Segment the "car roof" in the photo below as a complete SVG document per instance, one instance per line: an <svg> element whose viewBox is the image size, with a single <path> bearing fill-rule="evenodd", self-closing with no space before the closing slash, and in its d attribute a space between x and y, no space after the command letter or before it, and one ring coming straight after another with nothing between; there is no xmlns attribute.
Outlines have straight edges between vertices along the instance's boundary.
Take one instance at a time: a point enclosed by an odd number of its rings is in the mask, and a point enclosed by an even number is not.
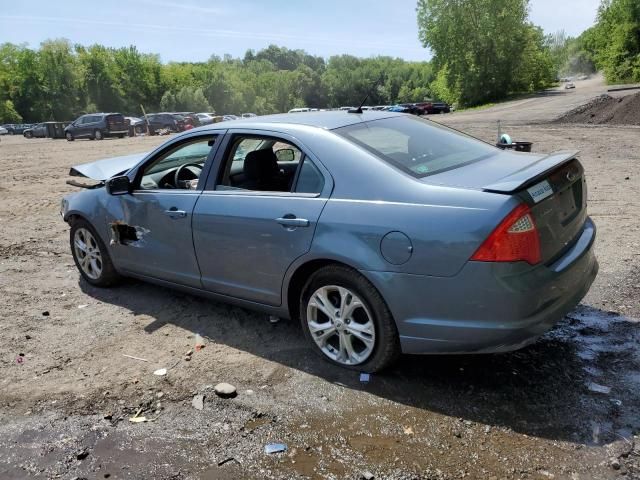
<svg viewBox="0 0 640 480"><path fill-rule="evenodd" d="M360 114L350 113L344 111L304 112L269 115L235 120L229 124L222 122L198 128L198 130L212 130L227 129L231 124L235 128L250 128L263 129L274 128L276 125L281 128L287 125L302 125L331 130L368 121L397 117L404 115L400 113L375 111L367 110Z"/></svg>

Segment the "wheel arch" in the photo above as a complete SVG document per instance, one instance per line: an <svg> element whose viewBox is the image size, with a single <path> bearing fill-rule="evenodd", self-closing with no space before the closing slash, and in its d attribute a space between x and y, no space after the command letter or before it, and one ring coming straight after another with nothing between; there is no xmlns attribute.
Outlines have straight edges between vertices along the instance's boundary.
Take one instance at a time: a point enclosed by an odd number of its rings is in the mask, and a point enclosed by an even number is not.
<svg viewBox="0 0 640 480"><path fill-rule="evenodd" d="M302 290L308 279L316 272L322 268L329 266L341 266L352 270L367 278L363 273L354 266L341 260L330 258L313 258L305 261L291 268L291 272L287 277L284 292L284 305L291 319L298 320L298 304Z"/></svg>
<svg viewBox="0 0 640 480"><path fill-rule="evenodd" d="M81 219L88 222L89 223L91 223L87 216L83 214L84 213L76 210L74 210L66 213L63 218L64 221L71 226L76 220Z"/></svg>

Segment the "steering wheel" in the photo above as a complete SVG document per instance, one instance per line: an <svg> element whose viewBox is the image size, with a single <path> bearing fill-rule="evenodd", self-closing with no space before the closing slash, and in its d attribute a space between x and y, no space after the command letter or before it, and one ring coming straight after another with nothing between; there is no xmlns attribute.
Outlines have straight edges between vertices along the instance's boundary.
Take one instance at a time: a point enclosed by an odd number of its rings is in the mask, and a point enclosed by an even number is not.
<svg viewBox="0 0 640 480"><path fill-rule="evenodd" d="M180 186L181 182L185 182L186 180L197 179L200 175L203 169L202 165L195 163L188 163L180 166L175 172L174 180L175 188L185 188ZM182 180L181 178L182 172L188 171L194 178ZM189 167L197 167L201 172L196 175L193 171L185 170Z"/></svg>

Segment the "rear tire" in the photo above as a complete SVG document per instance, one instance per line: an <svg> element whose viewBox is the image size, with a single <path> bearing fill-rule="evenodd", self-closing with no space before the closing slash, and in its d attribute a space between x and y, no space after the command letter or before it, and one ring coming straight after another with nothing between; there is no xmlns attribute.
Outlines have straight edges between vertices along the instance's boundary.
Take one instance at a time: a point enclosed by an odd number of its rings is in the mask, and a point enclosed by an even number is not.
<svg viewBox="0 0 640 480"><path fill-rule="evenodd" d="M306 283L301 294L299 312L304 334L315 352L327 361L345 368L367 372L377 372L391 365L400 355L399 337L395 322L384 300L376 288L364 277L354 270L343 266L335 265L322 268L313 274ZM319 328L320 324L326 328Z"/></svg>
<svg viewBox="0 0 640 480"><path fill-rule="evenodd" d="M71 223L70 236L70 245L73 258L76 265L80 273L85 280L92 285L100 287L109 287L114 285L120 281L121 277L117 272L114 267L107 249L92 225L84 219L77 219Z"/></svg>

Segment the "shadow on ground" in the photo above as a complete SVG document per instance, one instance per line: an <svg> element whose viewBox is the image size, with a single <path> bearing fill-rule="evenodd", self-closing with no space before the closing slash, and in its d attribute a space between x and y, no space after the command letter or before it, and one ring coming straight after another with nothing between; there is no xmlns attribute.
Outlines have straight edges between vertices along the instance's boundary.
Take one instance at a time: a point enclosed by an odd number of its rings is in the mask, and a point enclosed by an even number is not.
<svg viewBox="0 0 640 480"><path fill-rule="evenodd" d="M614 314L586 307L580 307L536 343L520 351L504 354L457 356L403 356L393 368L375 376L368 385L360 384L357 373L333 366L318 358L307 345L297 321L282 321L274 325L263 315L147 284L129 281L123 286L111 289L96 289L81 281L81 288L89 295L101 301L124 307L134 313L149 315L155 319L144 328L150 335L168 323L192 332L197 332L214 343L223 344L355 390L361 390L404 405L493 426L506 427L524 434L557 440L604 443L615 439L613 431L622 428L638 428L638 411L637 386L627 383L619 365L625 363L627 368L637 368L635 348L638 333L629 334L632 322ZM589 371L601 371L617 399L622 399L623 408L616 404L609 395L590 392L586 385L592 380ZM592 431L595 424L607 425L611 432L593 441ZM622 418L636 418L635 426Z"/></svg>

